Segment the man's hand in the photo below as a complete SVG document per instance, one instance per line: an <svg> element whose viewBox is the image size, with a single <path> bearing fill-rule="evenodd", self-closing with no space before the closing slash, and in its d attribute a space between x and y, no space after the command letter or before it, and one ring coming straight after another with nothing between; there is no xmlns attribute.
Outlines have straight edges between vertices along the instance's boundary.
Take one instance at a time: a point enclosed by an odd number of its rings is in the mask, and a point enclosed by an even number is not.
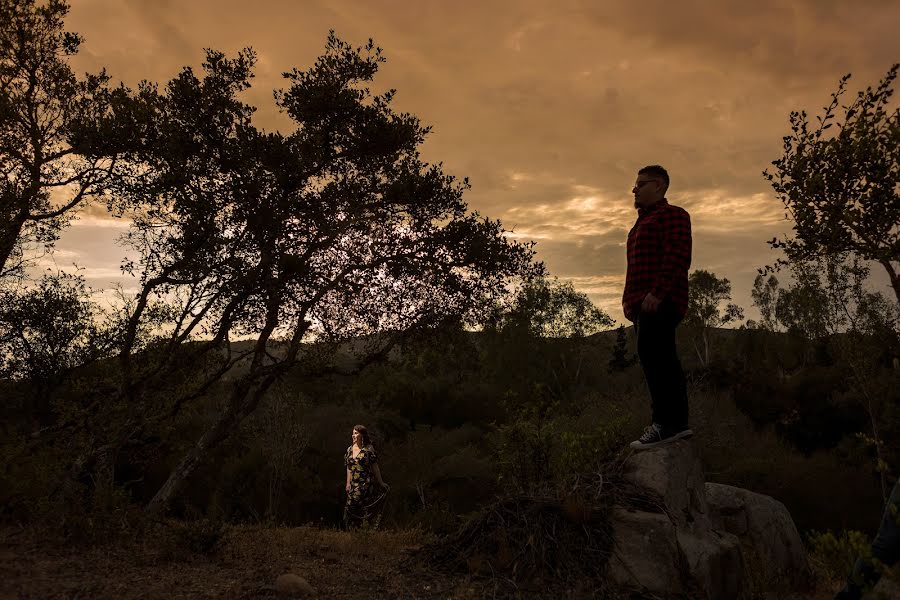
<svg viewBox="0 0 900 600"><path fill-rule="evenodd" d="M655 297L652 293L648 293L642 302L641 307L641 311L650 314L655 314L657 311L661 303L661 300Z"/></svg>

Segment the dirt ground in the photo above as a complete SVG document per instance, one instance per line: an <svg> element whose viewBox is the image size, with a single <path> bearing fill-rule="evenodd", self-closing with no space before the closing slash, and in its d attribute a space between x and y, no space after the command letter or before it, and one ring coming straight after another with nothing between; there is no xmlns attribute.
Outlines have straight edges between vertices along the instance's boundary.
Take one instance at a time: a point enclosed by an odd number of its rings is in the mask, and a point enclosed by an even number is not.
<svg viewBox="0 0 900 600"><path fill-rule="evenodd" d="M426 540L418 532L345 532L311 527L279 528L239 526L229 528L213 550L205 553L186 548L184 542L160 538L68 547L43 540L31 530L8 528L0 530L0 598L47 599L53 598L88 599L268 598L283 597L275 588L277 576L291 572L305 579L315 591L315 597L333 599L397 599L518 597L522 598L595 597L589 582L553 591L534 586L516 590L511 584L486 578L474 579L465 574L441 574L422 567L407 568L409 554ZM832 583L813 593L794 596L792 600L830 600L836 587Z"/></svg>

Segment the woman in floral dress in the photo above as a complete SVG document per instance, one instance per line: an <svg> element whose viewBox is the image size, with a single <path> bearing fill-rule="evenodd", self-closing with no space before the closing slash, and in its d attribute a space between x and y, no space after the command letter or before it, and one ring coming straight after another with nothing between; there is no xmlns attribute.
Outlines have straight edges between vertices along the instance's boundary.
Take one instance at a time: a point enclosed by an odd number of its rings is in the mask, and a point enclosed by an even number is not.
<svg viewBox="0 0 900 600"><path fill-rule="evenodd" d="M345 455L347 499L344 512L344 520L347 527L359 526L369 522L374 513L374 509L383 497L389 487L382 479L375 450L371 443L367 430L363 425L355 425L352 432L352 443Z"/></svg>

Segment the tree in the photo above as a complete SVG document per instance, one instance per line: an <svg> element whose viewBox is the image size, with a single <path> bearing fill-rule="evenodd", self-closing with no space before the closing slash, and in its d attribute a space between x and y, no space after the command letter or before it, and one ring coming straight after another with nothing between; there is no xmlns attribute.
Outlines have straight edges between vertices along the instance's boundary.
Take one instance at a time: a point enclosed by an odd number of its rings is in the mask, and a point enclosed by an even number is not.
<svg viewBox="0 0 900 600"><path fill-rule="evenodd" d="M780 283L775 275L770 273L767 279L766 273L760 272L755 279L751 295L753 303L759 310L762 318L758 323L748 321L748 327L752 324L754 328L774 332L785 330L808 340L819 339L828 333L828 323L825 313L828 307L821 282L817 277L823 272L808 264L791 264L792 283L786 288L781 288Z"/></svg>
<svg viewBox="0 0 900 600"><path fill-rule="evenodd" d="M774 239L769 244L805 261L818 255L852 252L864 260L878 262L888 273L896 298L900 303L900 135L900 109L889 110L888 106L900 64L894 64L876 88L867 87L844 109L843 124L836 119L838 106L850 74L844 75L823 116L816 116L818 125L811 128L805 111L790 113L791 134L783 138L783 156L773 162L775 172L763 171L793 221L794 237L782 240ZM837 123L837 133L826 132Z"/></svg>
<svg viewBox="0 0 900 600"><path fill-rule="evenodd" d="M771 331L777 331L781 328L780 316L778 308L783 292L780 288L778 279L774 274L770 274L767 280L764 275L760 272L755 279L751 295L753 303L759 310L762 318L759 324L759 328Z"/></svg>
<svg viewBox="0 0 900 600"><path fill-rule="evenodd" d="M869 431L858 436L875 449L876 469L880 474L883 494L888 490L888 449L885 443L893 424L892 407L896 405L897 372L891 363L900 346L900 311L893 300L868 288L869 266L854 252L840 252L800 259L797 253L789 253L779 266L789 268L792 283L785 289L769 288L777 298L775 310L778 322L790 333L806 340L816 342L814 346L806 345L802 360L806 365L816 352L826 352L836 364L832 369L846 369L846 378L853 383L841 395L857 402L864 412L869 425Z"/></svg>
<svg viewBox="0 0 900 600"><path fill-rule="evenodd" d="M894 331L889 316L897 310L896 305L880 293L870 291L867 285L871 268L855 254L846 252L818 256L805 260L800 260L795 257L783 262L789 269L792 281L786 290L778 290L776 309L777 318L788 331L800 335L810 341L846 333L859 333L870 335ZM874 306L879 306L882 317L875 324L872 320Z"/></svg>
<svg viewBox="0 0 900 600"><path fill-rule="evenodd" d="M99 310L86 296L83 278L78 276L63 274L54 275L46 274L33 287L22 289L0 288L0 378L15 380L27 380L31 406L45 424L51 419L50 400L52 393L74 369L109 355L111 344Z"/></svg>
<svg viewBox="0 0 900 600"><path fill-rule="evenodd" d="M638 361L636 355L628 356L628 350L627 337L624 325L621 325L617 330L616 341L612 350L610 359L608 365L608 372L623 372Z"/></svg>
<svg viewBox="0 0 900 600"><path fill-rule="evenodd" d="M520 282L519 286L503 298L492 316L490 326L499 335L493 337L503 351L492 355L499 359L495 368L508 373L527 389L534 390L539 386L557 401L574 399L590 373L583 366L593 355L596 340L580 341L585 338L610 328L614 322L606 313L594 305L586 294L576 291L571 282L561 282L557 278L549 279L542 275Z"/></svg>
<svg viewBox="0 0 900 600"><path fill-rule="evenodd" d="M106 129L115 97L123 92L108 90L108 76L103 72L77 79L68 65L67 57L75 54L83 40L78 34L63 31L63 20L69 9L66 1L54 0L39 4L33 0L0 0L0 174L0 278L20 271L28 259L28 248L38 245L52 246L60 231L71 219L75 210L100 189L116 159L116 153L109 143L107 155L85 161L79 154L92 140L83 131L101 131L116 140L115 132Z"/></svg>
<svg viewBox="0 0 900 600"><path fill-rule="evenodd" d="M787 217L794 221L794 237L781 240L772 239L771 246L783 249L786 256L779 264L788 264L801 275L800 284L817 295L815 301L806 305L818 320L809 321L819 327L819 335L846 332L835 337L842 357L851 365L854 378L863 395L860 403L870 418L872 442L876 449L883 493L887 492L878 403L892 401L886 393L876 393L872 385L873 357L879 355L870 347L862 328L868 328L884 349L897 346L896 316L900 305L900 117L900 109L890 110L889 105L900 64L894 64L876 88L866 87L849 106L843 106L843 123L836 120L839 100L851 75L844 75L823 116L816 116L818 125L811 128L805 111L790 113L792 134L784 137L784 155L773 163L775 172L763 171L786 209ZM869 260L881 265L887 272L895 295L893 303L865 289ZM824 265L824 270L809 270L807 265ZM836 123L838 131L826 133Z"/></svg>
<svg viewBox="0 0 900 600"><path fill-rule="evenodd" d="M268 475L268 498L265 517L269 522L278 523L278 509L285 481L293 468L297 465L307 448L310 434L302 419L303 399L293 398L283 386L279 388L272 388L263 402L262 410L257 411L256 418L251 428L267 459Z"/></svg>
<svg viewBox="0 0 900 600"><path fill-rule="evenodd" d="M730 323L743 319L743 309L730 302L726 305L723 311L719 306L724 302L731 300L731 282L726 278L719 279L715 274L704 270L695 270L689 277L689 300L685 323L691 327L699 330L703 346L702 354L695 338L693 342L698 358L703 366L708 366L710 358L709 330L713 328L722 327Z"/></svg>
<svg viewBox="0 0 900 600"><path fill-rule="evenodd" d="M530 335L555 338L568 337L584 337L609 329L615 322L592 302L586 294L576 291L572 283L559 281L556 277L549 281L546 277L538 277L523 284L514 295L510 307L498 316L499 328L516 327Z"/></svg>
<svg viewBox="0 0 900 600"><path fill-rule="evenodd" d="M395 113L390 107L395 91L374 96L367 87L384 59L373 43L355 49L330 33L324 53L309 70L285 72L289 87L276 93L276 103L296 124L290 134L260 132L250 121L253 110L236 96L249 87L255 55L246 49L233 59L208 50L200 79L187 67L161 91L145 82L134 96L131 112L121 114L139 129L112 186L112 210L134 219L127 241L141 254L138 262L126 265L142 282L120 349L122 394L134 408L149 406L155 389L172 371L211 357L219 364L191 381L166 412L142 416L134 432L166 419L188 399L205 393L214 382L241 362L239 374L229 378L221 412L191 448L150 503L150 510L163 510L209 452L229 436L278 379L294 368L316 368L315 349L353 347L361 365L385 355L401 337L455 319L478 323L503 293L510 278L530 278L544 269L533 262L531 246L508 240L499 222L469 211L461 195L468 186L419 159L418 147L429 131L413 115ZM159 361L137 361L131 344L143 313L154 298L175 303L179 316L168 326L168 339L158 347ZM234 353L230 341L235 335L247 339L244 352Z"/></svg>

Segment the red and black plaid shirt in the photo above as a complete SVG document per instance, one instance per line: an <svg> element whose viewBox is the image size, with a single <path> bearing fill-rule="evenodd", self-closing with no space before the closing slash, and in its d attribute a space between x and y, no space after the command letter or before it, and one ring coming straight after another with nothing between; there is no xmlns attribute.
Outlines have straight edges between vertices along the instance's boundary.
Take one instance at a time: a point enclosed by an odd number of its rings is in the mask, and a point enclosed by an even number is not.
<svg viewBox="0 0 900 600"><path fill-rule="evenodd" d="M688 270L690 265L692 244L690 216L684 209L669 204L665 198L652 206L638 210L639 216L627 238L627 272L622 304L626 318L634 322L643 300L649 292L661 300L669 299L681 317L686 313L688 301Z"/></svg>

